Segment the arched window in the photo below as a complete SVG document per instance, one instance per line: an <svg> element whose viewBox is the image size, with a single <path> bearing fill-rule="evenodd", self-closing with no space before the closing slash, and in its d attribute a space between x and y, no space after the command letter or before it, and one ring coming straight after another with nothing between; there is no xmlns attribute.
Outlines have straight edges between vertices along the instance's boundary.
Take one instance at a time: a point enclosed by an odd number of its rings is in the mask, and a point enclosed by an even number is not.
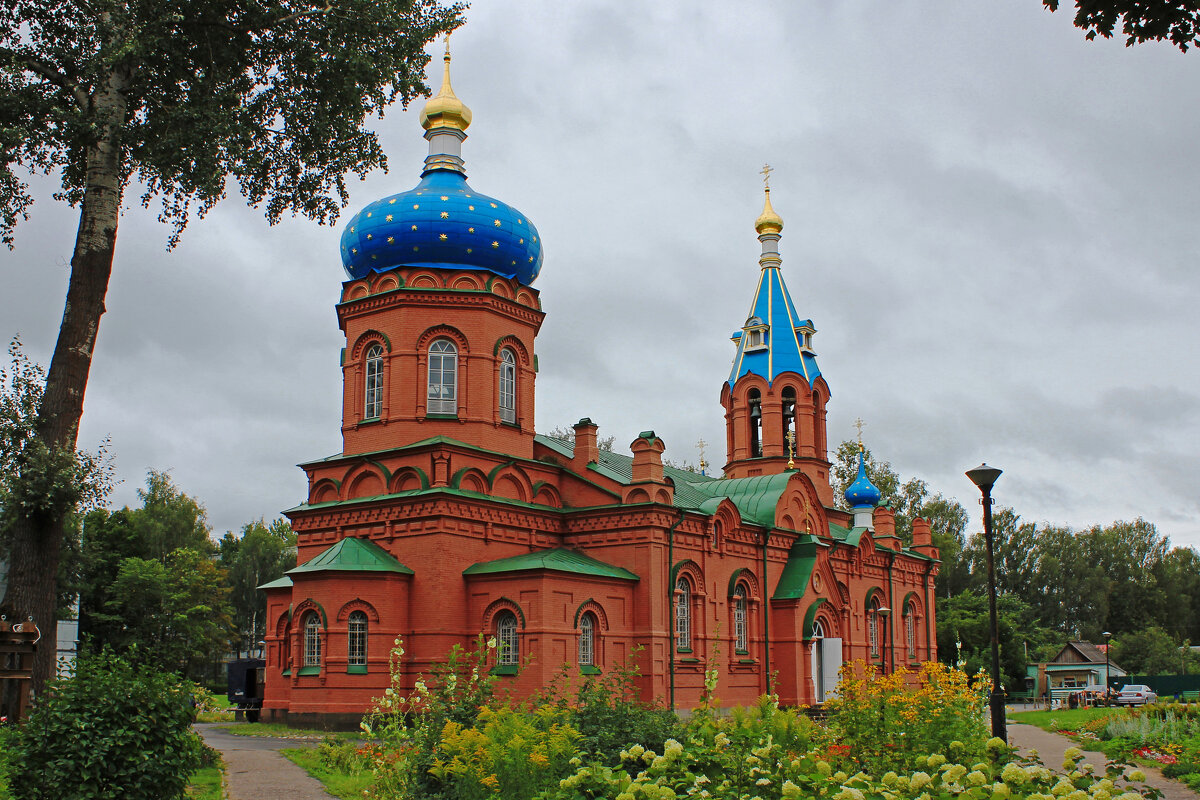
<svg viewBox="0 0 1200 800"><path fill-rule="evenodd" d="M785 451L795 455L797 441L795 427L796 397L794 387L785 387L782 392L782 439ZM789 452L789 444L793 446Z"/></svg>
<svg viewBox="0 0 1200 800"><path fill-rule="evenodd" d="M366 352L365 367L366 380L365 387L365 401L364 418L371 419L380 417L382 412L383 380L383 348L378 344L372 344Z"/></svg>
<svg viewBox="0 0 1200 800"><path fill-rule="evenodd" d="M510 611L502 611L496 617L496 635L498 651L498 663L502 665L515 665L519 663L519 644L517 630L517 617Z"/></svg>
<svg viewBox="0 0 1200 800"><path fill-rule="evenodd" d="M751 389L748 395L750 432L750 457L757 458L762 456L762 420L761 397L760 392L756 389Z"/></svg>
<svg viewBox="0 0 1200 800"><path fill-rule="evenodd" d="M309 667L314 666L318 668L321 664L321 654L320 621L317 612L309 612L305 617L303 627L304 640L303 653L304 666Z"/></svg>
<svg viewBox="0 0 1200 800"><path fill-rule="evenodd" d="M353 611L348 618L348 665L365 666L367 663L367 640L368 622L367 615L362 611Z"/></svg>
<svg viewBox="0 0 1200 800"><path fill-rule="evenodd" d="M691 650L691 610L690 605L691 589L689 581L684 577L679 577L676 586L675 618L676 650Z"/></svg>
<svg viewBox="0 0 1200 800"><path fill-rule="evenodd" d="M915 604L911 601L905 604L904 615L904 620L907 655L910 660L914 660L917 658L916 635L915 625L916 609Z"/></svg>
<svg viewBox="0 0 1200 800"><path fill-rule="evenodd" d="M595 666L595 616L589 612L583 614L580 620L579 649L579 666Z"/></svg>
<svg viewBox="0 0 1200 800"><path fill-rule="evenodd" d="M450 340L438 339L429 346L428 373L428 414L457 414L457 348Z"/></svg>
<svg viewBox="0 0 1200 800"><path fill-rule="evenodd" d="M744 585L739 584L735 589L734 600L734 621L735 653L748 653L747 614L747 593Z"/></svg>
<svg viewBox="0 0 1200 800"><path fill-rule="evenodd" d="M867 616L869 643L869 654L871 658L878 658L880 655L880 628L881 616L879 613L880 603L877 597L872 599L868 605Z"/></svg>
<svg viewBox="0 0 1200 800"><path fill-rule="evenodd" d="M510 349L506 348L501 351L501 360L499 378L499 410L501 421L512 424L516 423L515 399L516 395L516 357Z"/></svg>

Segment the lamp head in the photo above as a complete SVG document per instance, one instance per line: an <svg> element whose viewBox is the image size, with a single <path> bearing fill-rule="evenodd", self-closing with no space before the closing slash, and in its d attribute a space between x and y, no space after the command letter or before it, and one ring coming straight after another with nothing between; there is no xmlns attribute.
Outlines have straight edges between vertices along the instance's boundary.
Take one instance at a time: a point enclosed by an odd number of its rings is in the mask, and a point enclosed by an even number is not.
<svg viewBox="0 0 1200 800"><path fill-rule="evenodd" d="M994 467L989 467L986 463L982 463L981 465L968 471L965 473L980 490L985 493L989 492L996 481L1002 473L1002 470Z"/></svg>

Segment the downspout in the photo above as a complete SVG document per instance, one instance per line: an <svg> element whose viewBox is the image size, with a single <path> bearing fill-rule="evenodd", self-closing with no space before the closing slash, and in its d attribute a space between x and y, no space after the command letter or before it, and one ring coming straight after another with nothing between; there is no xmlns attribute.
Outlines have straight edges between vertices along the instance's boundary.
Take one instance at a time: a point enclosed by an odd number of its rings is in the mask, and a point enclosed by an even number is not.
<svg viewBox="0 0 1200 800"><path fill-rule="evenodd" d="M673 550L674 532L684 519L685 510L680 508L678 519L668 528L668 551L667 612L669 617L670 645L669 672L669 700L671 712L675 713L675 671L676 639L674 601L674 586L671 579L674 566Z"/></svg>
<svg viewBox="0 0 1200 800"><path fill-rule="evenodd" d="M770 660L769 610L769 582L767 576L767 547L770 535L770 528L764 530L762 546L762 576L761 583L763 595L762 601L764 638L763 653L764 674L766 685L766 695L772 695Z"/></svg>
<svg viewBox="0 0 1200 800"><path fill-rule="evenodd" d="M892 612L888 616L886 623L888 627L887 633L892 635L890 637L891 641L888 651L889 673L890 674L895 672L895 638L894 634L895 630L894 620L897 615L897 610L895 606L894 599L893 568L896 555L896 550L889 550L889 563L887 569L888 574L889 596L889 602Z"/></svg>
<svg viewBox="0 0 1200 800"><path fill-rule="evenodd" d="M933 660L932 654L935 640L931 638L930 627L930 622L933 612L934 607L931 590L930 581L931 573L935 563L931 560L927 565L924 578L925 585L926 619L927 655L928 660Z"/></svg>

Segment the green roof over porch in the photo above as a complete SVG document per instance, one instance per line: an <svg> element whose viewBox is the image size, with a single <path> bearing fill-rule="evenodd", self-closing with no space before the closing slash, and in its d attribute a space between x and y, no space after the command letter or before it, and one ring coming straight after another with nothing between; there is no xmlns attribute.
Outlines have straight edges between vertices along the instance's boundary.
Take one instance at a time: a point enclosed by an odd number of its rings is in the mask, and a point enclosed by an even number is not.
<svg viewBox="0 0 1200 800"><path fill-rule="evenodd" d="M288 575L306 572L333 571L387 572L412 575L413 570L402 564L381 547L369 541L353 537L346 537L303 564L287 571Z"/></svg>
<svg viewBox="0 0 1200 800"><path fill-rule="evenodd" d="M463 570L463 576L504 573L531 570L546 570L635 581L640 581L639 576L623 568L608 564L578 552L563 548L553 548L487 562L478 562Z"/></svg>

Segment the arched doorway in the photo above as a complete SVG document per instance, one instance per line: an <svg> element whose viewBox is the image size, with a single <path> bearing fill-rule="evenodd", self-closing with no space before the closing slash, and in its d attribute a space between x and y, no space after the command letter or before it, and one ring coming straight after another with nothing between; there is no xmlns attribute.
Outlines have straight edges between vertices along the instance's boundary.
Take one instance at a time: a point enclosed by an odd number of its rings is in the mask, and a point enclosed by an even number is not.
<svg viewBox="0 0 1200 800"><path fill-rule="evenodd" d="M813 695L816 703L822 703L835 696L842 662L842 639L835 637L826 637L825 626L820 618L813 621L810 675L813 682Z"/></svg>

